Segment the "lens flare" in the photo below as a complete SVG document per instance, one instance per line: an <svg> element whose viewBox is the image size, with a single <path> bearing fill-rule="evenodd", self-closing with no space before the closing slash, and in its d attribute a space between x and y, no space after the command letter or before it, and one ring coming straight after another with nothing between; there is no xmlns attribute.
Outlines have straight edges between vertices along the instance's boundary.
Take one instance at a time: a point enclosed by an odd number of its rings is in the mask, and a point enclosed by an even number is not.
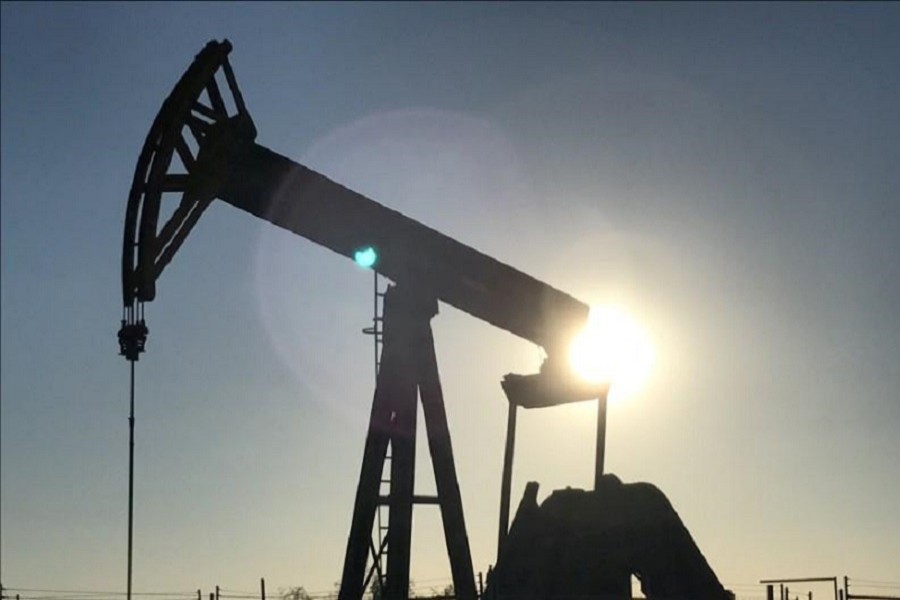
<svg viewBox="0 0 900 600"><path fill-rule="evenodd" d="M570 364L577 375L592 383L606 383L610 385L609 397L611 401L623 400L638 392L649 376L654 358L653 348L649 335L626 312L610 307L592 307L587 325L573 340L570 347Z"/></svg>
<svg viewBox="0 0 900 600"><path fill-rule="evenodd" d="M371 268L376 264L378 257L377 251L372 246L367 246L367 247L359 249L354 253L354 259L357 264L365 268Z"/></svg>

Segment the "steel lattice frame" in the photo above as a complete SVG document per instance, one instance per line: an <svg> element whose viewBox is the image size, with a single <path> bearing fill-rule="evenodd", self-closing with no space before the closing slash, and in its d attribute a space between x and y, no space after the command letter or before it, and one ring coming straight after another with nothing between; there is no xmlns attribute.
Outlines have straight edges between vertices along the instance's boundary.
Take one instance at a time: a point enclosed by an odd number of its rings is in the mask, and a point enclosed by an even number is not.
<svg viewBox="0 0 900 600"><path fill-rule="evenodd" d="M230 42L212 42L206 45L180 79L161 107L146 138L137 163L127 205L123 245L122 277L124 306L129 307L155 298L155 283L205 209L216 196L203 167L203 155L214 152L206 143L208 132L222 121L238 122L246 137L255 138L255 128L247 111L227 57L232 48ZM167 194L180 194L180 201L169 219L159 228L159 219L164 200ZM224 76L233 109L231 115L216 78L220 71ZM174 172L173 157L177 154L186 172ZM201 97L205 91L209 101L208 105Z"/></svg>

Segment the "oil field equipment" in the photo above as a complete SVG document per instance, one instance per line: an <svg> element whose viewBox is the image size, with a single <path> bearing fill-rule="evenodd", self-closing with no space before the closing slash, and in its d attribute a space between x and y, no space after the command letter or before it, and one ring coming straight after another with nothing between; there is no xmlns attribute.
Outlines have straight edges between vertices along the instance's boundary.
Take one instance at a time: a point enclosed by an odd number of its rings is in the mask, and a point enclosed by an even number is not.
<svg viewBox="0 0 900 600"><path fill-rule="evenodd" d="M339 600L359 600L374 577L386 600L408 598L412 507L418 503L439 504L456 597L475 600L477 593L430 323L441 301L542 347L547 356L538 374L506 376L502 382L510 407L501 501L500 543L507 531L510 471L517 407L532 408L593 399L600 401L596 482L602 482L602 453L606 386L587 383L573 376L567 364L568 345L587 322L589 306L565 293L345 187L255 142L257 132L228 61L231 43L211 41L201 50L160 108L139 156L126 210L122 267L124 313L120 335L121 352L134 364L146 341L143 303L154 300L157 281L205 210L217 199L310 240L377 272L394 283L383 296L380 362L340 586ZM424 497L413 494L417 410L420 398L436 484L436 496ZM389 517L386 536L372 540L376 513L386 505ZM160 220L164 203L175 207L167 221ZM381 494L381 482L387 476L389 493Z"/></svg>

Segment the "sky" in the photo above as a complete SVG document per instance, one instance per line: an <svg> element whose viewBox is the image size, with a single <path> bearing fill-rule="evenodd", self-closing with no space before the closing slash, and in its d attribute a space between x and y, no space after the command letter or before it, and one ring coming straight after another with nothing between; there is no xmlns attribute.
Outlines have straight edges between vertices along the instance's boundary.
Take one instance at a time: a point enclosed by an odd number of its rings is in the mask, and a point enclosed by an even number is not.
<svg viewBox="0 0 900 600"><path fill-rule="evenodd" d="M259 132L258 142L587 302L622 307L646 328L655 346L654 370L639 393L609 408L605 466L624 481L651 481L667 495L723 583L742 594L762 578L830 575L900 581L900 112L900 8L894 4L613 4L3 3L0 10L2 101L2 402L0 406L0 581L11 588L124 590L127 520L128 364L118 353L121 241L126 199L138 154L159 106L195 55L210 38L232 41L231 63ZM372 339L361 334L371 319L371 271L222 203L212 204L160 280L157 299L146 307L150 339L136 369L134 583L136 591L255 590L262 576L271 590L298 585L326 591L339 581L373 389ZM506 372L531 373L540 365L539 348L443 304L433 326L475 571L486 571L495 555L506 403L498 382ZM515 507L527 481L539 481L541 500L555 489L593 485L594 406L576 405L520 414L512 497ZM427 505L415 511L412 577L424 589L450 580L438 513ZM434 490L424 446L417 465L417 493Z"/></svg>

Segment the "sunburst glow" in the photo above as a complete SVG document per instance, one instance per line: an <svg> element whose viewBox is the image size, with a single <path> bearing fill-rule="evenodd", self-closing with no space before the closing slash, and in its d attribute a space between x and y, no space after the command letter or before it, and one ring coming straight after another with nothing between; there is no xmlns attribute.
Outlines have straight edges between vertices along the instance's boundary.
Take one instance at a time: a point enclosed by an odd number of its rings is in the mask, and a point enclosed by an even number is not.
<svg viewBox="0 0 900 600"><path fill-rule="evenodd" d="M611 307L591 307L588 325L574 338L570 348L570 364L577 375L590 382L610 384L609 398L614 401L628 398L639 391L649 376L654 359L653 345L647 332L625 312Z"/></svg>

